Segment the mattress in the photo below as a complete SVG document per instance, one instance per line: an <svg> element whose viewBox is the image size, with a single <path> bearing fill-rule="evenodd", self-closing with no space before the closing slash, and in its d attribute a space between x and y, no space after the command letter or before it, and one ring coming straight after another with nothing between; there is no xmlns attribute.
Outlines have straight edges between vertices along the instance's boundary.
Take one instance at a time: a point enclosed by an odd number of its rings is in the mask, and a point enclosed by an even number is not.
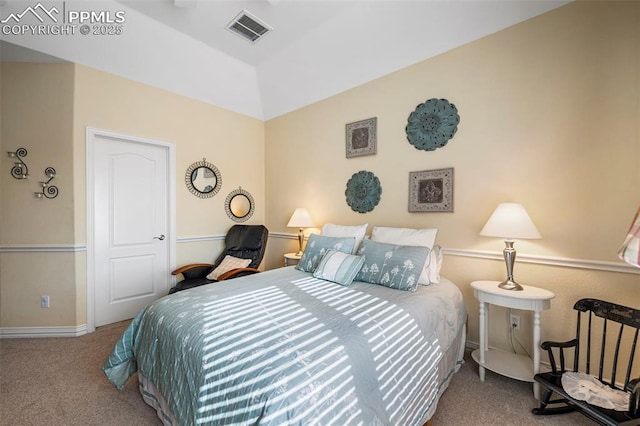
<svg viewBox="0 0 640 426"><path fill-rule="evenodd" d="M422 425L433 415L439 398L462 361L466 314L460 290L444 277L439 284L420 286L415 293L357 281L347 287L315 278L311 274L287 267L187 290L159 299L137 315L118 341L102 369L118 389L137 371L143 398L158 411L158 416L165 424L182 425L252 424L269 425L298 424L343 425Z"/></svg>

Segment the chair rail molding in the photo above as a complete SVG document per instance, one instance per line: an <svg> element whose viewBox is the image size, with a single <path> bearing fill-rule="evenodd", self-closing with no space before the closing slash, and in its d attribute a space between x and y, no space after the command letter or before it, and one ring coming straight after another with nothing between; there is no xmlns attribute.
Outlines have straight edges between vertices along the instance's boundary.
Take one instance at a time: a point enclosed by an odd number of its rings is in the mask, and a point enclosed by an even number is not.
<svg viewBox="0 0 640 426"><path fill-rule="evenodd" d="M176 237L176 243L180 244L181 243L205 242L208 241L219 241L225 239L225 235L221 234L215 235L194 236L182 237Z"/></svg>
<svg viewBox="0 0 640 426"><path fill-rule="evenodd" d="M519 254L518 255L518 263L527 263L551 266L556 266L583 269L598 270L610 272L614 272L636 274L640 275L640 269L622 262L618 262L578 259L535 255ZM502 252L497 252L457 249L443 248L443 254L453 256L479 258L483 259L505 261Z"/></svg>
<svg viewBox="0 0 640 426"><path fill-rule="evenodd" d="M611 272L626 273L640 275L640 268L634 267L623 262L604 261L579 259L523 254L518 253L518 262L536 264L550 266L555 266ZM444 255L475 258L491 260L498 260L504 262L503 252L497 252L465 249L445 248L443 246L442 251ZM297 234L272 232L269 237L285 239L297 239Z"/></svg>
<svg viewBox="0 0 640 426"><path fill-rule="evenodd" d="M87 250L86 244L28 244L30 245L22 244L7 244L0 246L0 253L23 252L82 252Z"/></svg>

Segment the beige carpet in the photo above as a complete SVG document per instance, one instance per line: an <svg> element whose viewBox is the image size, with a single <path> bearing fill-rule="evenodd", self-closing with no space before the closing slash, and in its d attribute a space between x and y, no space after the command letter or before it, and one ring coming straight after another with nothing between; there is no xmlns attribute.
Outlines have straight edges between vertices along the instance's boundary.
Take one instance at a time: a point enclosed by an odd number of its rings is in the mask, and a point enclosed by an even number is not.
<svg viewBox="0 0 640 426"><path fill-rule="evenodd" d="M100 368L128 321L100 328L94 333L77 338L25 339L0 339L0 425L19 425L161 425L154 410L145 404L138 392L136 375L131 378L123 390L119 391L110 385ZM578 413L549 417L536 417L529 413L536 403L533 397L531 384L513 380L488 372L485 382L479 382L476 363L467 356L467 362L455 376L439 403L433 422L433 426L450 425L592 425L589 421Z"/></svg>

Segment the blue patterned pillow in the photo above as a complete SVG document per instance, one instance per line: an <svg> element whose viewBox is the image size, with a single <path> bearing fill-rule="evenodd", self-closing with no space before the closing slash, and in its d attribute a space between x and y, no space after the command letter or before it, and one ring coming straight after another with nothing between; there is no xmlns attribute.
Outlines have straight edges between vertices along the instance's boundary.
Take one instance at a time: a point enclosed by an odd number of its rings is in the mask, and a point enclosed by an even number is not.
<svg viewBox="0 0 640 426"><path fill-rule="evenodd" d="M314 277L333 282L346 286L350 285L361 268L363 264L363 258L359 256L347 254L336 250L329 250L323 257L315 270L313 274Z"/></svg>
<svg viewBox="0 0 640 426"><path fill-rule="evenodd" d="M410 246L403 246L373 241L365 239L361 244L357 254L364 258L364 264L355 279L361 281L377 284L396 289L415 292L417 288L419 278L430 250L426 247Z"/></svg>
<svg viewBox="0 0 640 426"><path fill-rule="evenodd" d="M355 243L355 237L331 237L315 234L311 234L309 237L302 256L295 268L296 269L306 272L314 272L324 255L331 249L351 254Z"/></svg>

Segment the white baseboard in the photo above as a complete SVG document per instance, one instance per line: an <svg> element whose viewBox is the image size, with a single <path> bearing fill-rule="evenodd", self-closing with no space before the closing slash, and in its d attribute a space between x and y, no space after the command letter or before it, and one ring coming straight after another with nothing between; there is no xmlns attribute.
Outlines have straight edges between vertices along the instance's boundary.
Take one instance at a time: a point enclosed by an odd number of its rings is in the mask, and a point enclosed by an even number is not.
<svg viewBox="0 0 640 426"><path fill-rule="evenodd" d="M77 337L88 333L86 324L78 326L41 327L0 327L0 338L39 338L62 337Z"/></svg>

